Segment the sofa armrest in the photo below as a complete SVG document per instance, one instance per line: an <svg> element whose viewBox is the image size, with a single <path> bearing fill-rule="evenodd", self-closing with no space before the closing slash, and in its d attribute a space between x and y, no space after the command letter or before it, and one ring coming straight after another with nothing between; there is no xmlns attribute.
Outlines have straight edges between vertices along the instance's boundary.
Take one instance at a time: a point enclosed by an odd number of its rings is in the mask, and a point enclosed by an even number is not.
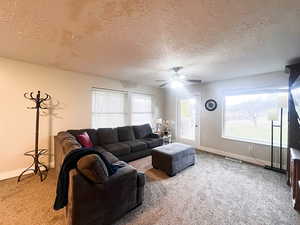
<svg viewBox="0 0 300 225"><path fill-rule="evenodd" d="M137 206L137 171L129 165L121 168L106 181L106 182L98 184L91 182L75 170L71 170L70 180L69 200L67 210L67 214L71 216L67 218L67 225L79 225L94 224L96 220L100 224L110 224L130 210Z"/></svg>
<svg viewBox="0 0 300 225"><path fill-rule="evenodd" d="M136 186L137 180L137 170L131 166L125 163L120 161L124 166L124 167L119 168L113 175L109 177L107 181L103 184L105 187L106 188L116 187L126 186L126 185L131 186L130 184L135 184Z"/></svg>
<svg viewBox="0 0 300 225"><path fill-rule="evenodd" d="M146 137L151 138L159 138L161 137L157 134L153 133L150 134Z"/></svg>
<svg viewBox="0 0 300 225"><path fill-rule="evenodd" d="M138 205L142 204L142 203L144 199L144 191L145 181L145 177L144 173L142 173L138 172L137 177L137 203Z"/></svg>
<svg viewBox="0 0 300 225"><path fill-rule="evenodd" d="M145 177L144 173L138 172L137 175L137 186L140 187L144 187L145 183Z"/></svg>

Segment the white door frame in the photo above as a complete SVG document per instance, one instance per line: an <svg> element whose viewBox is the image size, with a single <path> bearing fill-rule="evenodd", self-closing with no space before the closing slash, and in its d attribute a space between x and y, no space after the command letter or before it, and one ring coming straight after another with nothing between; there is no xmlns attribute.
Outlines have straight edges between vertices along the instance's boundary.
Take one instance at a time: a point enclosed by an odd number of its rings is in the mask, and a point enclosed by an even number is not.
<svg viewBox="0 0 300 225"><path fill-rule="evenodd" d="M200 120L200 114L201 100L200 95L189 95L191 96L181 97L177 97L176 100L176 141L184 143L191 145L196 148L199 148L200 146L200 125L201 127ZM195 98L196 100L196 116L195 120L196 119L195 135L195 139L194 141L186 139L180 137L180 101L184 99L188 99L190 98Z"/></svg>

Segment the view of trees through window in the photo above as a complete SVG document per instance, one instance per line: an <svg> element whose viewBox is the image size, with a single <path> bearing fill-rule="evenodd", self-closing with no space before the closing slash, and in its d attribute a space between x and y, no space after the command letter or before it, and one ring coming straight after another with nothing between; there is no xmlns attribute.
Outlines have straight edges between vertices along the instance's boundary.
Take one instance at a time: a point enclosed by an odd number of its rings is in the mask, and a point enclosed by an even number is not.
<svg viewBox="0 0 300 225"><path fill-rule="evenodd" d="M225 99L223 126L223 136L229 138L244 139L250 141L268 144L270 144L271 138L271 125L270 114L275 114L278 119L279 120L273 123L279 124L280 112L280 103L289 101L287 92L275 92L271 93L259 93L235 95L226 96ZM287 146L287 110L285 107L283 110L283 146ZM279 128L274 128L274 144L279 146Z"/></svg>

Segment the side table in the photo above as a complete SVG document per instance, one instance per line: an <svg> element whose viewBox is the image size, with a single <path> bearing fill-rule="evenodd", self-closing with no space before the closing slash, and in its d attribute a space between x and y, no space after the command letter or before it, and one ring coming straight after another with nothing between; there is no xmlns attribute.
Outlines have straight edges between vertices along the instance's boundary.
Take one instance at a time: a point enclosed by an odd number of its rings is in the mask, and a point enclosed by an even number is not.
<svg viewBox="0 0 300 225"><path fill-rule="evenodd" d="M163 138L163 142L164 144L168 144L172 143L172 136L170 133L169 135L165 135L161 138Z"/></svg>

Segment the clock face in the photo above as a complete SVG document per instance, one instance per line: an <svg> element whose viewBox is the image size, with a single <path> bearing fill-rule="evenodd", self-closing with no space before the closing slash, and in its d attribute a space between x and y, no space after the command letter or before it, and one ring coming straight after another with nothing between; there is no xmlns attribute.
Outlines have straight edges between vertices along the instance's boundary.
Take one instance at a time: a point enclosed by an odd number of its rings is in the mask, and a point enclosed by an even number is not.
<svg viewBox="0 0 300 225"><path fill-rule="evenodd" d="M206 110L210 111L214 111L217 107L217 102L215 100L211 99L210 99L206 101L205 106Z"/></svg>

